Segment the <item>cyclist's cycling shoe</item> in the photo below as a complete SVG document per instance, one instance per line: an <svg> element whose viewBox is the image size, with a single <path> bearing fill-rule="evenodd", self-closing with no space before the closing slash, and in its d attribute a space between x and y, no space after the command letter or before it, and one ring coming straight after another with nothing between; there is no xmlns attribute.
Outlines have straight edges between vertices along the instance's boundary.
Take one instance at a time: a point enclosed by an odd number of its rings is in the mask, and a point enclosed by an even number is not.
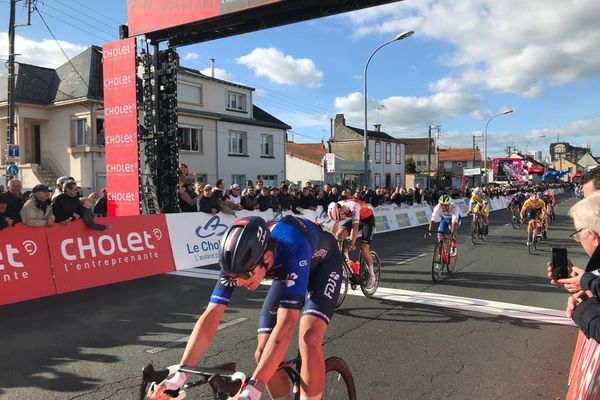
<svg viewBox="0 0 600 400"><path fill-rule="evenodd" d="M370 275L365 286L365 289L369 290L373 290L375 286L376 280L376 276L373 274L374 275Z"/></svg>
<svg viewBox="0 0 600 400"><path fill-rule="evenodd" d="M542 234L543 239L547 239L547 234L545 230Z"/></svg>

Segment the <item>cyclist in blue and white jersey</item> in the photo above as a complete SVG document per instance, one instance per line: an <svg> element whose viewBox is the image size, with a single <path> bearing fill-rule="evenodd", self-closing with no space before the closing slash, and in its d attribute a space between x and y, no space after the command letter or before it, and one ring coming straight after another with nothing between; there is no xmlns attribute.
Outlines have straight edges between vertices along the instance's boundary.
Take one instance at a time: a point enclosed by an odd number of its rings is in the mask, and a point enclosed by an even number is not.
<svg viewBox="0 0 600 400"><path fill-rule="evenodd" d="M460 223L460 211L458 206L452 203L450 197L446 194L444 194L439 197L438 203L434 208L432 214L431 219L424 237L429 238L436 222L439 218L440 221L437 232L441 234L449 234L456 235L457 230ZM453 257L456 253L456 241L454 237L451 241L450 254Z"/></svg>
<svg viewBox="0 0 600 400"><path fill-rule="evenodd" d="M235 287L242 286L254 291L264 278L273 279L260 314L258 328L258 342L255 354L257 366L239 398L243 400L258 400L266 386L273 399L293 399L288 377L281 371L276 372L287 351L296 323L299 317L299 349L302 360L301 379L301 400L320 400L325 378L325 365L322 348L322 344L329 323L334 313L336 300L339 294L342 271L342 262L337 240L331 233L322 230L320 226L306 219L293 216L285 216L280 220L269 225L260 217L248 217L237 220L223 237L220 247L220 257L221 275L211 295L209 304L196 323L180 363L194 366L212 341ZM165 399L164 390L181 388L187 378L185 373L179 372L157 386L147 397L152 400Z"/></svg>

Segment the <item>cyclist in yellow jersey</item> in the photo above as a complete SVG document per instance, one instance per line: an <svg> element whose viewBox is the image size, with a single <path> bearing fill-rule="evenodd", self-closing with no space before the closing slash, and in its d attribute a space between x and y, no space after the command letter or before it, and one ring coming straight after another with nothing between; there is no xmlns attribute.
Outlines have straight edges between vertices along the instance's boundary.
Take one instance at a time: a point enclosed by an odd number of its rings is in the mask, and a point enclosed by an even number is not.
<svg viewBox="0 0 600 400"><path fill-rule="evenodd" d="M536 219L540 221L543 234L545 235L544 225L546 216L547 214L546 205L544 201L538 197L538 195L534 193L524 203L521 209L520 213L520 217L523 222L525 221L525 217L527 217L527 220ZM530 232L532 228L532 225L528 223L528 238ZM534 234L538 234L535 231Z"/></svg>
<svg viewBox="0 0 600 400"><path fill-rule="evenodd" d="M481 211L483 216L484 230L484 235L488 235L488 224L489 208L486 195L478 186L473 191L470 199L468 211L469 213L473 213L473 223L475 222L475 218L478 211Z"/></svg>

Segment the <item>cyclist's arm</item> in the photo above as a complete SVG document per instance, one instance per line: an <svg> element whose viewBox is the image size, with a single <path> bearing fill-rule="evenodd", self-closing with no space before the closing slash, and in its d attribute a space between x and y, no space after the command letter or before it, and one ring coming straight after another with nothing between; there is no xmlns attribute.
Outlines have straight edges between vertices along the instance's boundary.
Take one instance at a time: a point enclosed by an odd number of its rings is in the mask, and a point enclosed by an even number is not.
<svg viewBox="0 0 600 400"><path fill-rule="evenodd" d="M351 242L351 243L355 247L358 234L359 226L359 222L357 222L353 221L352 223Z"/></svg>
<svg viewBox="0 0 600 400"><path fill-rule="evenodd" d="M198 319L188 341L183 355L181 360L181 364L194 366L210 344L216 332L226 308L224 304L209 303L206 309Z"/></svg>
<svg viewBox="0 0 600 400"><path fill-rule="evenodd" d="M300 313L299 309L291 309L280 307L277 312L277 321L275 326L268 339L258 364L252 376L253 378L265 383L269 382L286 353L294 331L295 325Z"/></svg>

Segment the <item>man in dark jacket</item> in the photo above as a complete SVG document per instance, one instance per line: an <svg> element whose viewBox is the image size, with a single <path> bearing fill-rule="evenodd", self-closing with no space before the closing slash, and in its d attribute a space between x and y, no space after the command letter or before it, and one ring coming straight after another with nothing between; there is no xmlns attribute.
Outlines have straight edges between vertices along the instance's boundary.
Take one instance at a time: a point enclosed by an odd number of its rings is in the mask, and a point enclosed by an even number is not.
<svg viewBox="0 0 600 400"><path fill-rule="evenodd" d="M81 218L88 228L95 230L104 230L108 228L108 225L99 224L94 221L93 215L91 209L92 204L85 204L85 202L89 200L79 198L77 192L78 188L76 182L72 181L67 181L64 186L64 192L56 197L55 197L52 203L52 210L55 216L56 222L62 225L67 225L71 221Z"/></svg>
<svg viewBox="0 0 600 400"><path fill-rule="evenodd" d="M0 230L8 227L12 225L13 225L14 221L13 219L9 217L6 213L7 207L7 196L9 196L5 193L0 193Z"/></svg>
<svg viewBox="0 0 600 400"><path fill-rule="evenodd" d="M217 214L221 209L218 204L217 197L212 196L212 187L209 185L205 185L203 195L199 198L198 203L198 211L211 214Z"/></svg>
<svg viewBox="0 0 600 400"><path fill-rule="evenodd" d="M7 200L7 206L6 215L13 220L13 225L21 221L20 212L25 202L25 200L21 192L22 188L22 184L20 180L16 179L10 180L8 185Z"/></svg>

